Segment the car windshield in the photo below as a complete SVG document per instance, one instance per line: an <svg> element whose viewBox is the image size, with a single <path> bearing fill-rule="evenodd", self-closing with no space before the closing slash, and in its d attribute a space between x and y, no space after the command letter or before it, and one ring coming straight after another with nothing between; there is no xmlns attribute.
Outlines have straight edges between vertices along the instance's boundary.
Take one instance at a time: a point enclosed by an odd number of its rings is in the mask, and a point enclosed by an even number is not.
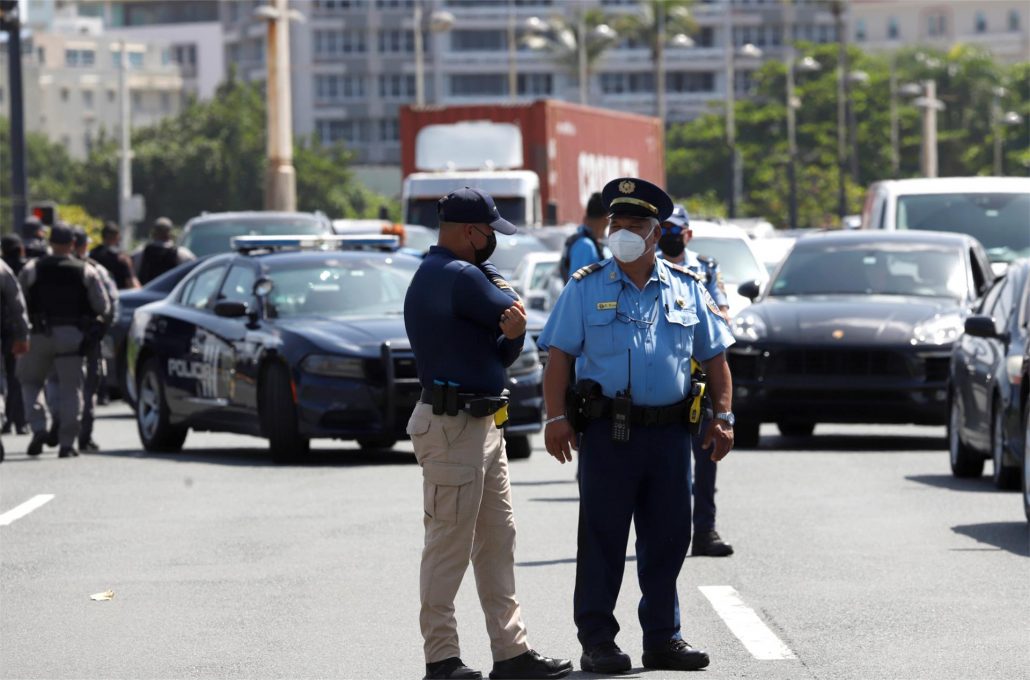
<svg viewBox="0 0 1030 680"><path fill-rule="evenodd" d="M960 233L971 235L983 244L990 259L996 262L1010 262L1030 255L1030 194L1006 193L957 193L951 194L908 195L898 196L896 221L898 230L929 230Z"/></svg>
<svg viewBox="0 0 1030 680"><path fill-rule="evenodd" d="M488 260L501 271L511 273L516 269L526 254L533 252L544 252L550 250L538 238L525 234L505 235L497 233L497 248Z"/></svg>
<svg viewBox="0 0 1030 680"><path fill-rule="evenodd" d="M724 279L729 282L737 283L762 278L763 267L756 259L742 239L694 236L690 241L688 248L701 255L714 258L717 262Z"/></svg>
<svg viewBox="0 0 1030 680"><path fill-rule="evenodd" d="M770 288L770 296L872 294L963 298L967 291L967 277L960 249L909 243L889 244L862 243L858 244L797 247L789 254Z"/></svg>
<svg viewBox="0 0 1030 680"><path fill-rule="evenodd" d="M386 316L402 314L405 294L418 265L418 261L407 257L331 258L307 264L271 269L272 290L268 297L267 314L272 318L289 318L307 316L318 316L338 318L365 316Z"/></svg>
<svg viewBox="0 0 1030 680"><path fill-rule="evenodd" d="M529 286L530 290L546 290L552 278L556 276L558 272L559 263L552 261L542 261L536 263L531 275Z"/></svg>
<svg viewBox="0 0 1030 680"><path fill-rule="evenodd" d="M191 251L198 257L231 251L231 238L246 235L307 235L324 233L327 229L324 223L315 216L273 217L255 216L246 218L205 221L193 224L183 238L181 245Z"/></svg>
<svg viewBox="0 0 1030 680"><path fill-rule="evenodd" d="M408 203L405 219L406 223L420 225L435 228L439 226L439 220L437 212L438 198L411 198ZM499 213L503 218L516 225L526 225L526 200L521 197L502 197L492 196Z"/></svg>

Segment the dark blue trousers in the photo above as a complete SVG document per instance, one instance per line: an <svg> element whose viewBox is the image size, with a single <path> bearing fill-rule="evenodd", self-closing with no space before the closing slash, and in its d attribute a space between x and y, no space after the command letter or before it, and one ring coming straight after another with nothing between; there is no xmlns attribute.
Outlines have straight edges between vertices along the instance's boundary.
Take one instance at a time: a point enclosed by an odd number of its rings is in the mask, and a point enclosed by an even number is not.
<svg viewBox="0 0 1030 680"><path fill-rule="evenodd" d="M702 434L692 437L692 447L694 464L693 479L693 527L694 533L707 532L715 529L716 515L715 494L717 463L711 460L712 447L706 450L702 450L701 445L704 430L709 421L705 421L702 425Z"/></svg>
<svg viewBox="0 0 1030 680"><path fill-rule="evenodd" d="M690 457L690 434L682 425L656 426L632 426L630 442L616 445L610 438L611 420L604 419L591 422L580 439L580 502L574 616L580 642L585 647L614 640L620 629L614 611L624 574L630 523L635 523L637 570L642 596L638 609L645 650L680 637L680 616L676 583L691 537Z"/></svg>

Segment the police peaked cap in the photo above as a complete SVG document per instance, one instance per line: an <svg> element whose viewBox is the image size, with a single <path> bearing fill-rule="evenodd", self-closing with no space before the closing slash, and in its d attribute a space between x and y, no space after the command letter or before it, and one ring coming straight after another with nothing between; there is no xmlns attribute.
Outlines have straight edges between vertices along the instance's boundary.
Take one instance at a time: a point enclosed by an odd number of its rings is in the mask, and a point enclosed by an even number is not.
<svg viewBox="0 0 1030 680"><path fill-rule="evenodd" d="M608 215L623 215L656 219L660 222L667 221L673 210L673 202L667 193L655 184L639 178L624 177L610 181L602 191L603 202L608 208Z"/></svg>

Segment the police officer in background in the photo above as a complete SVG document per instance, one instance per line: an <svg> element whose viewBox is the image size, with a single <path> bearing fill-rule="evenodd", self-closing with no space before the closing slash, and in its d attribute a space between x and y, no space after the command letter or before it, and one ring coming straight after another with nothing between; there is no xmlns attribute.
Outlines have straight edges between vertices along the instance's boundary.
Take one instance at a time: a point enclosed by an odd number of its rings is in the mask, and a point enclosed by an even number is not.
<svg viewBox="0 0 1030 680"><path fill-rule="evenodd" d="M578 446L580 458L580 502L574 616L583 650L580 667L590 672L615 673L630 670L631 660L614 642L620 629L614 611L623 576L630 525L635 522L638 579L643 596L638 609L643 635L643 666L654 669L693 670L708 666L709 656L682 640L676 582L690 542L690 423L698 423L691 357L701 363L707 375L707 387L717 413L704 432L703 443L716 461L725 457L733 445L730 375L724 351L734 340L716 305L693 272L655 257L661 225L672 213L672 201L661 188L638 178L619 178L607 184L602 193L610 218L609 246L615 258L575 271L552 312L537 345L550 353L543 382L546 408L545 443L549 453L564 464ZM567 395L569 370L575 360L577 384Z"/></svg>
<svg viewBox="0 0 1030 680"><path fill-rule="evenodd" d="M595 192L589 198L582 224L577 229L565 242L559 266L559 274L562 284L566 283L572 273L584 267L602 260L609 256L602 244L607 232L608 219L600 192Z"/></svg>
<svg viewBox="0 0 1030 680"><path fill-rule="evenodd" d="M21 356L28 351L29 329L24 300L18 280L15 274L5 261L0 261L0 318L3 322L2 339L5 347L9 346L12 356ZM0 365L0 419L5 419L5 398L10 398L15 385L10 379L6 365ZM2 462L5 454L2 441L0 441L0 462ZM4 427L7 433L6 421Z"/></svg>
<svg viewBox="0 0 1030 680"><path fill-rule="evenodd" d="M168 218L162 217L156 220L151 231L151 239L141 251L138 269L138 280L143 285L183 263L196 258L189 250L175 246L173 239L174 226Z"/></svg>
<svg viewBox="0 0 1030 680"><path fill-rule="evenodd" d="M441 199L437 205L440 223L438 245L431 247L410 284L404 304L405 327L415 358L423 394L406 427L423 472L425 540L420 570L421 627L426 665L426 678L482 678L481 673L466 666L461 659L453 602L471 557L495 661L490 678L560 678L572 671L571 661L543 657L529 646L515 591L514 566L515 527L502 426L506 420L505 368L513 363L522 351L526 325L525 311L517 295L488 261L496 246L496 233L515 234L515 227L501 217L490 195L468 186Z"/></svg>
<svg viewBox="0 0 1030 680"><path fill-rule="evenodd" d="M45 229L43 224L35 216L30 216L25 218L22 229L22 236L24 245L25 255L26 259L33 259L47 255L50 251L47 245Z"/></svg>
<svg viewBox="0 0 1030 680"><path fill-rule="evenodd" d="M109 302L109 312L105 315L96 317L90 320L85 331L83 346L86 369L83 391L83 406L80 429L78 437L79 452L96 452L100 450L98 445L92 438L97 391L106 377L106 371L101 349L102 338L111 327L118 314L118 289L108 270L88 255L89 235L80 227L74 227L74 248L75 256L94 268L99 275Z"/></svg>
<svg viewBox="0 0 1030 680"><path fill-rule="evenodd" d="M84 331L90 319L110 314L110 305L100 276L94 267L71 256L74 236L71 227L60 222L51 228L50 243L53 254L29 262L21 272L19 279L26 298L31 326L31 341L28 353L19 358L17 369L33 435L27 451L30 456L40 455L46 439L46 414L41 394L51 370L56 368L60 386L59 411L59 457L78 456L75 445L79 430L82 406Z"/></svg>
<svg viewBox="0 0 1030 680"><path fill-rule="evenodd" d="M3 315L0 319L0 349L3 363L0 369L3 373L6 392L5 420L0 430L0 434L7 434L13 431L23 435L28 432L22 400L21 386L16 376L16 355L14 351L14 340L17 334L14 327L18 321L16 317L8 315L6 306ZM0 238L0 258L8 267L15 282L26 261L23 240L16 234L8 234Z"/></svg>
<svg viewBox="0 0 1030 680"><path fill-rule="evenodd" d="M88 256L105 268L114 282L118 290L140 288L140 283L136 277L131 259L120 247L121 234L119 226L111 221L105 223L101 233L102 243L92 249Z"/></svg>
<svg viewBox="0 0 1030 680"><path fill-rule="evenodd" d="M733 547L722 539L715 528L716 512L715 498L717 465L711 458L711 451L702 447L701 435L697 434L692 441L692 448L694 464L693 485L693 535L690 553L694 556L707 556L720 557L733 555ZM715 301L724 317L728 319L728 306L719 266L714 258L700 256L686 248L692 236L689 224L689 215L682 205L676 204L672 213L662 226L662 235L658 243L663 256L667 261L682 265L699 275L702 279L705 287Z"/></svg>

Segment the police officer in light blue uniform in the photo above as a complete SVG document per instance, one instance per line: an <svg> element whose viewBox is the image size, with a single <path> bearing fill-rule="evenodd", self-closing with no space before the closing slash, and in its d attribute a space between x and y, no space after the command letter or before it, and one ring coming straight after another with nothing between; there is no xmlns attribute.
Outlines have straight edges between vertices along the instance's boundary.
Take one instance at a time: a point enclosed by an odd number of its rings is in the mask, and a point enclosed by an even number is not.
<svg viewBox="0 0 1030 680"><path fill-rule="evenodd" d="M693 535L691 547L691 555L720 557L733 555L733 547L722 539L715 528L716 518L715 491L716 483L716 464L711 459L711 452L701 448L701 435L695 435L692 445L694 463L693 482ZM687 248L692 237L688 213L682 205L676 204L671 215L662 225L662 235L658 243L663 257L668 261L684 266L699 275L724 317L728 319L728 304L718 262L713 258L699 255Z"/></svg>
<svg viewBox="0 0 1030 680"><path fill-rule="evenodd" d="M690 540L690 433L686 425L691 385L691 356L703 365L716 414L702 437L714 460L722 460L732 447L731 383L724 351L734 340L716 304L693 272L655 257L661 225L672 212L672 201L661 188L638 178L620 178L609 183L602 192L610 221L609 247L615 257L578 270L564 289L537 343L549 353L544 383L546 410L545 441L548 452L561 462L570 461L577 446L580 456L580 506L574 614L583 653L580 666L588 672L613 673L629 670L632 661L614 642L620 628L613 614L623 576L630 523L635 522L638 578L643 596L639 608L644 647L643 665L648 668L690 670L708 666L708 655L682 640L676 583ZM576 361L577 393L590 392L581 410L567 409L574 395L566 396L571 362Z"/></svg>

